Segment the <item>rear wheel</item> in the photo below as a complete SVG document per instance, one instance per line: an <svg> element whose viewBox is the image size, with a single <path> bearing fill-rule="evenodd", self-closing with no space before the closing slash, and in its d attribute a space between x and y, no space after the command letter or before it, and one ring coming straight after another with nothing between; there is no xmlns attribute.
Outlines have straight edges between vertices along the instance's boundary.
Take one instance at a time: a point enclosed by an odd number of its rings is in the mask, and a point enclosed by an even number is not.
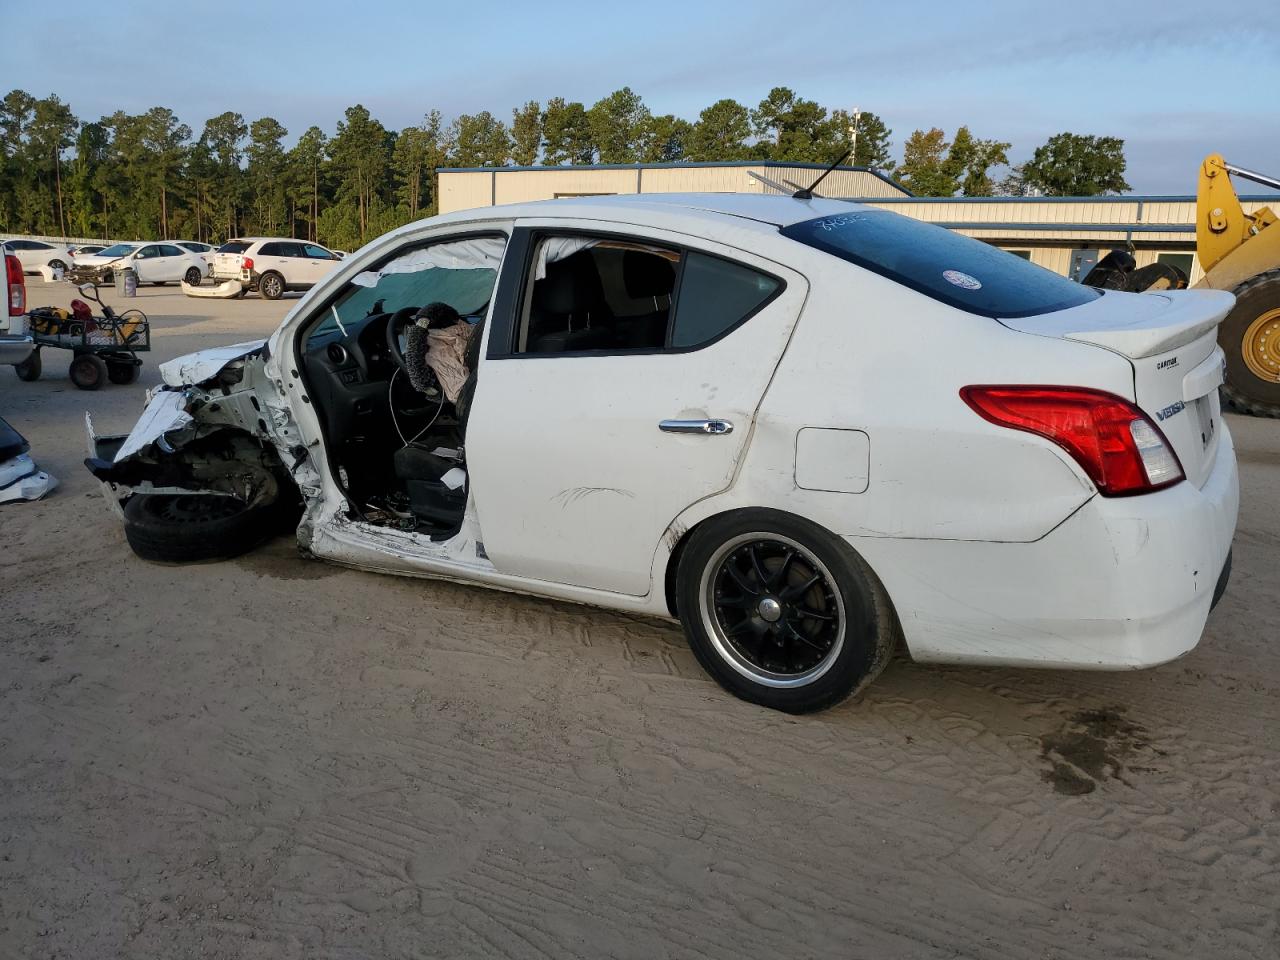
<svg viewBox="0 0 1280 960"><path fill-rule="evenodd" d="M185 282L191 286L198 286L204 277L202 273L198 268L192 267L186 271L184 278Z"/></svg>
<svg viewBox="0 0 1280 960"><path fill-rule="evenodd" d="M868 685L885 668L899 633L887 594L874 573L848 544L812 523L779 511L755 509L713 518L696 529L681 558L677 573L677 608L691 646L700 663L726 690L746 700L794 714L830 707Z"/></svg>
<svg viewBox="0 0 1280 960"><path fill-rule="evenodd" d="M1236 305L1219 328L1219 341L1227 358L1227 378L1222 390L1225 397L1239 410L1259 416L1280 417L1280 270L1272 270L1256 275L1235 288Z"/></svg>
<svg viewBox="0 0 1280 960"><path fill-rule="evenodd" d="M149 561L172 563L193 562L225 559L243 554L280 530L285 511L278 502L251 507L231 496L201 495L135 494L125 503L124 514L126 539L135 554Z"/></svg>
<svg viewBox="0 0 1280 960"><path fill-rule="evenodd" d="M20 380L31 382L38 380L42 372L42 364L41 353L39 349L34 349L25 361L15 365L15 371Z"/></svg>
<svg viewBox="0 0 1280 960"><path fill-rule="evenodd" d="M48 265L52 270L59 271L66 271L66 266L65 262L59 259L56 259L49 261Z"/></svg>
<svg viewBox="0 0 1280 960"><path fill-rule="evenodd" d="M267 272L259 279L259 291L264 298L270 300L278 300L283 294L285 285L282 276L275 272Z"/></svg>
<svg viewBox="0 0 1280 960"><path fill-rule="evenodd" d="M111 383L118 385L129 385L137 381L139 377L140 365L131 361L108 361L107 366L107 374Z"/></svg>
<svg viewBox="0 0 1280 960"><path fill-rule="evenodd" d="M72 360L69 370L70 379L81 390L98 390L106 383L109 375L107 365L102 358L94 354L82 354Z"/></svg>

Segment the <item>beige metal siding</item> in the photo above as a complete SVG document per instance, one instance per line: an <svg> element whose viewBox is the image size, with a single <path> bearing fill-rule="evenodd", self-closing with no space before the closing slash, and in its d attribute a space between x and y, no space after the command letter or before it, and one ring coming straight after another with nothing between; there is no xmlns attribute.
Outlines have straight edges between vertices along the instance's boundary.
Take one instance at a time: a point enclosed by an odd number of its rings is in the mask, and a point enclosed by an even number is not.
<svg viewBox="0 0 1280 960"><path fill-rule="evenodd" d="M440 170L438 178L438 212L445 213L491 205L491 175L487 172L455 172Z"/></svg>
<svg viewBox="0 0 1280 960"><path fill-rule="evenodd" d="M645 193L704 192L759 193L761 185L747 174L748 167L687 167L647 168L641 170L641 190Z"/></svg>
<svg viewBox="0 0 1280 960"><path fill-rule="evenodd" d="M807 167L769 167L762 165L745 164L722 166L694 166L601 168L568 166L531 169L439 170L440 213L489 205L532 201L579 195L690 192L775 193L748 173L753 170L781 184L785 179L807 187L822 171ZM901 189L879 177L863 171L836 170L826 178L819 190L826 195L877 198L906 195Z"/></svg>

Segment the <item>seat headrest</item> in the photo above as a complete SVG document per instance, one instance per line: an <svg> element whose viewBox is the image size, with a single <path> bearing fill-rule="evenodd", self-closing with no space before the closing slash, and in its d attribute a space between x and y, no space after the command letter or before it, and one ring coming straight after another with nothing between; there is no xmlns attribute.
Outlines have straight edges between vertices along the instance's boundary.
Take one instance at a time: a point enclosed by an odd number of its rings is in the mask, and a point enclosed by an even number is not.
<svg viewBox="0 0 1280 960"><path fill-rule="evenodd" d="M623 257L623 276L625 288L628 296L634 298L654 297L670 295L673 291L675 279L674 265L663 257L635 250L625 250Z"/></svg>
<svg viewBox="0 0 1280 960"><path fill-rule="evenodd" d="M546 276L534 285L534 304L542 312L555 315L577 313L596 309L604 302L603 293L595 267L588 251L581 251L568 258L547 264Z"/></svg>

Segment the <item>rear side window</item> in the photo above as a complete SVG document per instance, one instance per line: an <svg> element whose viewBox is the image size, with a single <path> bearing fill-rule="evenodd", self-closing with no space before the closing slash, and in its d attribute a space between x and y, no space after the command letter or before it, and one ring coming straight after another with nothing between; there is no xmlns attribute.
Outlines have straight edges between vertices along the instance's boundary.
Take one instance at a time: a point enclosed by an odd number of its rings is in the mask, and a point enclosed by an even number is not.
<svg viewBox="0 0 1280 960"><path fill-rule="evenodd" d="M887 211L870 209L800 222L781 229L783 235L875 272L940 302L970 313L996 318L1019 318L1049 313L1087 303L1099 296L1099 292L975 239Z"/></svg>
<svg viewBox="0 0 1280 960"><path fill-rule="evenodd" d="M217 253L238 254L242 253L249 248L250 243L245 241L233 240L223 244L217 249Z"/></svg>
<svg viewBox="0 0 1280 960"><path fill-rule="evenodd" d="M697 346L716 339L749 317L773 296L779 287L779 281L740 264L700 253L689 251L685 257L670 345L677 348Z"/></svg>

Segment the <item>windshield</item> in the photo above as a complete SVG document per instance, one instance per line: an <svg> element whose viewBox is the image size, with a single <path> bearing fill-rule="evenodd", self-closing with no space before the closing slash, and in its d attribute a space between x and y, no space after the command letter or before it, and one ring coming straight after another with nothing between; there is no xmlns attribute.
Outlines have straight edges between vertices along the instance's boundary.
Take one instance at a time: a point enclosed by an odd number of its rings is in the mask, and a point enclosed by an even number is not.
<svg viewBox="0 0 1280 960"><path fill-rule="evenodd" d="M505 237L485 236L415 248L395 258L377 270L365 271L354 278L309 336L309 345L314 346L318 339L355 326L358 321L373 313L390 312L409 306L419 307L438 301L450 304L462 317L474 320L483 315L491 298L506 241Z"/></svg>
<svg viewBox="0 0 1280 960"><path fill-rule="evenodd" d="M1045 314L1087 303L1100 295L1098 291L1072 281L989 244L942 228L883 210L867 209L795 223L780 230L785 236L865 268L941 302L967 312L995 318L1018 318Z"/></svg>
<svg viewBox="0 0 1280 960"><path fill-rule="evenodd" d="M103 249L96 255L106 257L121 257L127 255L137 249L138 245L132 244L121 243Z"/></svg>

